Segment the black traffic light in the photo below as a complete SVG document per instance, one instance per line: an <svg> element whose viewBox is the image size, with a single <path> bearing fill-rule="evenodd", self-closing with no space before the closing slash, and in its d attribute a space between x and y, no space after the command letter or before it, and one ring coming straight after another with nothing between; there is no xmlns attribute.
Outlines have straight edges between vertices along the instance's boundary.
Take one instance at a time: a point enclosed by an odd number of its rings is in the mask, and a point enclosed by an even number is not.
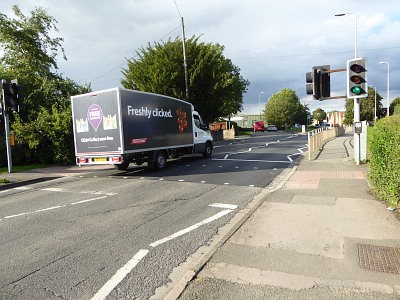
<svg viewBox="0 0 400 300"><path fill-rule="evenodd" d="M21 100L23 96L20 92L23 88L24 87L19 85L14 82L13 83L9 83L3 82L2 85L3 93L4 97L5 111L14 111L19 112L19 108Z"/></svg>
<svg viewBox="0 0 400 300"><path fill-rule="evenodd" d="M306 90L307 94L312 94L317 101L321 98L330 98L330 73L325 71L330 71L330 65L325 65L323 66L314 66L311 72L306 73Z"/></svg>
<svg viewBox="0 0 400 300"><path fill-rule="evenodd" d="M358 58L352 59L347 61L347 98L362 98L368 96L368 92L367 69L367 58Z"/></svg>

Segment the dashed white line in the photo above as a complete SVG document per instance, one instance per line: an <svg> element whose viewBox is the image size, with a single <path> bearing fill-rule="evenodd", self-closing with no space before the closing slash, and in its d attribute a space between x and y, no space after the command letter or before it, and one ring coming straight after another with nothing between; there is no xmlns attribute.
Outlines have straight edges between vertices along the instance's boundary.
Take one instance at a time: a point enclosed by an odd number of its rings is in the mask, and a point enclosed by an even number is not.
<svg viewBox="0 0 400 300"><path fill-rule="evenodd" d="M4 219L7 219L21 216L29 214L31 214L31 212L26 212L18 214L15 215L5 216Z"/></svg>
<svg viewBox="0 0 400 300"><path fill-rule="evenodd" d="M30 214L43 212L53 210L63 208L68 206L66 205L73 205L80 204L97 200L107 198L107 196L103 196L101 197L93 198L76 202L71 203L63 205L55 206L41 209L31 212L26 212L18 214L7 216L4 217L4 219L8 219L12 218L19 217Z"/></svg>
<svg viewBox="0 0 400 300"><path fill-rule="evenodd" d="M72 205L80 204L88 202L90 202L101 199L107 198L107 196L104 196L100 197L89 199L76 202L70 203Z"/></svg>
<svg viewBox="0 0 400 300"><path fill-rule="evenodd" d="M67 205L64 205L60 206L56 206L42 209L34 211L34 213L42 212L56 209L61 208L66 206Z"/></svg>

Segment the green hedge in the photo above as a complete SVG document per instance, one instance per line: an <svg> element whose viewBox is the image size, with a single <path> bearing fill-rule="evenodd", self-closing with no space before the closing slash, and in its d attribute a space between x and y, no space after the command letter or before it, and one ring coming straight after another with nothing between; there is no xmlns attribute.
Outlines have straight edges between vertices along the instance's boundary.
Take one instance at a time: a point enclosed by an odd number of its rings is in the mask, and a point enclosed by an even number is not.
<svg viewBox="0 0 400 300"><path fill-rule="evenodd" d="M400 115L394 115L396 116L386 117L377 121L374 127L370 128L368 135L368 145L370 165L369 173L368 174L373 190L380 199L387 202L390 206L395 207L399 204L400 196Z"/></svg>

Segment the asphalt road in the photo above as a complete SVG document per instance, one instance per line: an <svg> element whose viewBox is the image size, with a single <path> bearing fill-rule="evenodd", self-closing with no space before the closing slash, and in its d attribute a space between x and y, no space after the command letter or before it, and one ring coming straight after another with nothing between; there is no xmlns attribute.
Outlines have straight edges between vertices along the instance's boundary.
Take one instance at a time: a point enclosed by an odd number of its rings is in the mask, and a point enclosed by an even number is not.
<svg viewBox="0 0 400 300"><path fill-rule="evenodd" d="M105 176L113 176L116 178L144 178L148 179L187 182L208 183L222 185L227 185L265 187L284 169L290 167L294 162L306 149L307 135L295 134L276 132L258 132L250 138L245 138L222 144L220 144L214 148L212 158L208 159L204 159L200 156L186 157L169 161L166 169L155 172L148 169L144 166L135 166L131 164L130 168L125 172L112 172L104 173Z"/></svg>
<svg viewBox="0 0 400 300"><path fill-rule="evenodd" d="M296 158L301 151L297 150L304 147L305 137L276 133L265 133L232 144L222 145L216 148L212 159L189 158L172 161L166 170L155 172L139 167L133 167L127 172L107 171L80 177L71 177L18 188L2 192L0 203L0 252L2 256L0 263L0 299L149 299L158 287L166 285L173 270L183 262L201 246L209 243L212 238L236 213L247 205L282 169L291 165L291 160Z"/></svg>

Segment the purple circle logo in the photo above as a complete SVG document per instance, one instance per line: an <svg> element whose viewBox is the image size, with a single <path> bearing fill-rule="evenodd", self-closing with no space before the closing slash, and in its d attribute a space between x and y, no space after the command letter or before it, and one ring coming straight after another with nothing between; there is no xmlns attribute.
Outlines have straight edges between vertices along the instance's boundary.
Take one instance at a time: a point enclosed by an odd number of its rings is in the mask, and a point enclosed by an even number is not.
<svg viewBox="0 0 400 300"><path fill-rule="evenodd" d="M103 117L103 113L101 108L100 106L96 104L92 104L89 108L87 114L89 122L95 130L96 132L101 122Z"/></svg>

